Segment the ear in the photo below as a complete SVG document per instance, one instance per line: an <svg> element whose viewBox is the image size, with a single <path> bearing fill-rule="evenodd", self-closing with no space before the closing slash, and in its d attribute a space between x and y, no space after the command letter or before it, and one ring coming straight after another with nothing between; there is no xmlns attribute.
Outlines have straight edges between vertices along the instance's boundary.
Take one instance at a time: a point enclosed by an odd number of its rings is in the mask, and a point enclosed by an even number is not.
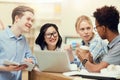
<svg viewBox="0 0 120 80"><path fill-rule="evenodd" d="M15 17L15 22L18 22L19 16L17 14Z"/></svg>
<svg viewBox="0 0 120 80"><path fill-rule="evenodd" d="M103 32L105 33L107 28L105 26L101 26L103 27Z"/></svg>
<svg viewBox="0 0 120 80"><path fill-rule="evenodd" d="M78 31L77 26L75 29L78 34Z"/></svg>

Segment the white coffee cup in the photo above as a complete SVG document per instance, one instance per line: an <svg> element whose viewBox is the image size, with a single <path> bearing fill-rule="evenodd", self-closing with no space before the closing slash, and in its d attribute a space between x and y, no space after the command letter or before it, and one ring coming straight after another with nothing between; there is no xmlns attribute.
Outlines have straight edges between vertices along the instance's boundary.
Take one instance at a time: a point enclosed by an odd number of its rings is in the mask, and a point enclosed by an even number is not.
<svg viewBox="0 0 120 80"><path fill-rule="evenodd" d="M81 51L85 53L89 52L89 47L87 46L80 46L80 49L83 50Z"/></svg>

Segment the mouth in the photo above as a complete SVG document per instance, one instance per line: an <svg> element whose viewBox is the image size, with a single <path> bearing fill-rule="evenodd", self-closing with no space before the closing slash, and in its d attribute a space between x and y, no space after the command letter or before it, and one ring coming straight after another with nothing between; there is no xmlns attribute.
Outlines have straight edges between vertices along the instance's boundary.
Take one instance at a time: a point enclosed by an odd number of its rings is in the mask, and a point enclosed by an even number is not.
<svg viewBox="0 0 120 80"><path fill-rule="evenodd" d="M32 26L28 24L24 25L30 29Z"/></svg>
<svg viewBox="0 0 120 80"><path fill-rule="evenodd" d="M84 38L88 38L89 36L90 35L86 35L85 37L84 35Z"/></svg>
<svg viewBox="0 0 120 80"><path fill-rule="evenodd" d="M50 39L52 40L48 40L51 42L56 42L56 39Z"/></svg>

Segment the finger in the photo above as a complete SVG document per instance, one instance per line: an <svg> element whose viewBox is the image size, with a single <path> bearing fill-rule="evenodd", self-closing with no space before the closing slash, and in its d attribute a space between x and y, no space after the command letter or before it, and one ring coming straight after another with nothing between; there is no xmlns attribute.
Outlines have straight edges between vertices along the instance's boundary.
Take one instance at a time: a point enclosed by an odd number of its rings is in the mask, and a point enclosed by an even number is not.
<svg viewBox="0 0 120 80"><path fill-rule="evenodd" d="M25 59L26 62L33 62L32 58L27 58L29 59Z"/></svg>
<svg viewBox="0 0 120 80"><path fill-rule="evenodd" d="M81 55L79 53L78 55L78 59L79 57L80 61L83 61L83 59Z"/></svg>
<svg viewBox="0 0 120 80"><path fill-rule="evenodd" d="M16 71L25 69L26 67L27 69L27 65L21 65L15 68Z"/></svg>
<svg viewBox="0 0 120 80"><path fill-rule="evenodd" d="M21 66L21 70L23 70L27 68L28 66L26 64Z"/></svg>

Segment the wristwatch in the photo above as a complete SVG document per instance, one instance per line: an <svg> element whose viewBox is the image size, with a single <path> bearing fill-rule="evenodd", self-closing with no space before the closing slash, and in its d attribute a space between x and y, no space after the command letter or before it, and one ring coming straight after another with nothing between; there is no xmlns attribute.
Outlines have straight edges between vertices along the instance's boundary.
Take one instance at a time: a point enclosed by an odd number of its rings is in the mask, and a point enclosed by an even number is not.
<svg viewBox="0 0 120 80"><path fill-rule="evenodd" d="M85 65L88 60L87 59L83 59L82 64L85 68Z"/></svg>

